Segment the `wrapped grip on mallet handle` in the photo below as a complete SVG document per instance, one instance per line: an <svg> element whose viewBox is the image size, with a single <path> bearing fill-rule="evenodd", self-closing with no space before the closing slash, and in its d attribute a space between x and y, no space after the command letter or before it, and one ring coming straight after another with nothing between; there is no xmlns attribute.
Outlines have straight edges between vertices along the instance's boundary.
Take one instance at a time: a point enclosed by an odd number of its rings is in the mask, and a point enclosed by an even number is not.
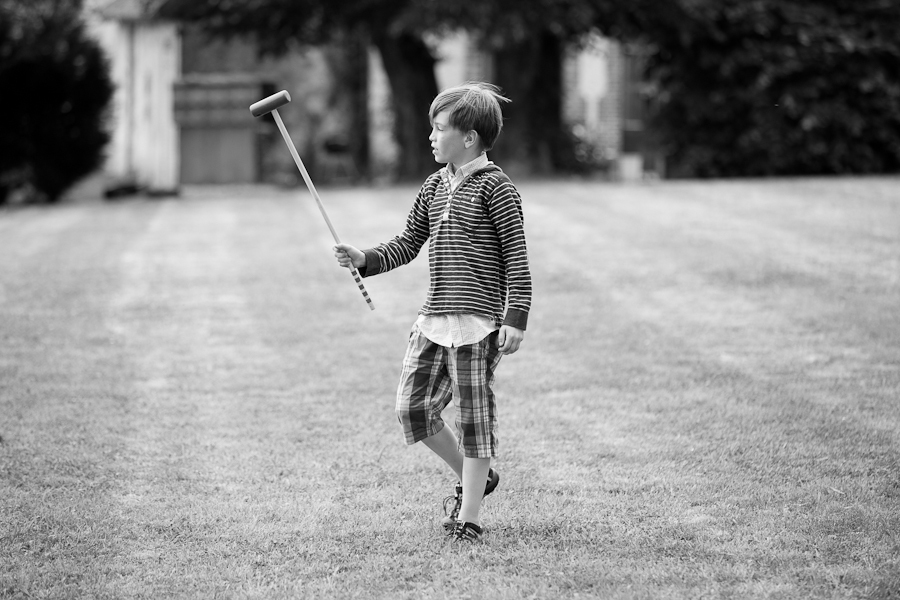
<svg viewBox="0 0 900 600"><path fill-rule="evenodd" d="M281 91L276 93L255 103L250 106L250 112L255 118L266 114L292 101L289 93L285 90Z"/></svg>

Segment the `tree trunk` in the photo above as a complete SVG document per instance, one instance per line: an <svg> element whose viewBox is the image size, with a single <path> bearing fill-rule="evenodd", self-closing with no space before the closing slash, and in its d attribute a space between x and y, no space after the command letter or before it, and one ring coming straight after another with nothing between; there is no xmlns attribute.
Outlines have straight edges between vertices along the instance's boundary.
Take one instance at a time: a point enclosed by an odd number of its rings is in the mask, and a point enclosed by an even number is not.
<svg viewBox="0 0 900 600"><path fill-rule="evenodd" d="M331 105L346 111L346 131L342 132L340 141L344 143L356 169L355 178L368 179L370 162L369 149L368 84L368 59L369 37L363 28L357 28L350 33L339 38L337 43L328 46L325 55L337 83L329 99Z"/></svg>
<svg viewBox="0 0 900 600"><path fill-rule="evenodd" d="M491 156L510 173L546 174L567 168L573 164L574 150L562 119L562 104L563 92L562 69L563 47L561 40L549 32L544 31L521 43L494 53L495 81L513 102L504 106L504 129Z"/></svg>
<svg viewBox="0 0 900 600"><path fill-rule="evenodd" d="M397 176L399 180L420 180L437 168L432 155L429 141L430 129L427 110L438 91L434 69L435 60L427 46L420 38L407 34L392 36L388 34L378 34L373 36L373 42L380 52L387 77L390 84L394 115L395 136L399 149Z"/></svg>

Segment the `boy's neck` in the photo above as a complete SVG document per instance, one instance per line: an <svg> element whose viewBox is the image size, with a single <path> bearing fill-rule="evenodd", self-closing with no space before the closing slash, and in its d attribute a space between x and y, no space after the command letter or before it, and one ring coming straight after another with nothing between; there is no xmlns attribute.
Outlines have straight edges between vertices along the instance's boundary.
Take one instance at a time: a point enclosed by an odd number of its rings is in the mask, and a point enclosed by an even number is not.
<svg viewBox="0 0 900 600"><path fill-rule="evenodd" d="M484 153L484 151L480 149L474 149L474 148L459 160L458 164L454 163L447 163L448 170L451 174L455 174L458 169L463 166L474 160Z"/></svg>

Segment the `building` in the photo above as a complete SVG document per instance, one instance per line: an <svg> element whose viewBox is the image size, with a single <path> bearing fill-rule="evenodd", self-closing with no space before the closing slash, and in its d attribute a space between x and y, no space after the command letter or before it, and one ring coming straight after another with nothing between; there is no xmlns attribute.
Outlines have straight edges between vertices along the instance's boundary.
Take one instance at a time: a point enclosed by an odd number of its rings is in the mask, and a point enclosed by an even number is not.
<svg viewBox="0 0 900 600"><path fill-rule="evenodd" d="M181 75L181 39L176 24L151 21L145 18L139 0L89 0L86 4L88 24L110 57L112 80L116 87L110 126L112 136L104 174L110 186L124 185L129 182L138 182L149 189L163 192L176 190L180 184L179 130L174 118L174 88Z"/></svg>

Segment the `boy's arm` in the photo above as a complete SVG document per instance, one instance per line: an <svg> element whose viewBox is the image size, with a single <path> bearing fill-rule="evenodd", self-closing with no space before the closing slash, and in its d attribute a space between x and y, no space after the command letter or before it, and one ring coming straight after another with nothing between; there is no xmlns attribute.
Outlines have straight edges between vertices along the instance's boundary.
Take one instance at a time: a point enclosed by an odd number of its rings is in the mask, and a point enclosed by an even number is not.
<svg viewBox="0 0 900 600"><path fill-rule="evenodd" d="M514 185L506 179L500 183L494 191L488 203L489 216L496 229L500 243L502 255L506 264L508 287L507 311L502 325L525 331L531 303L532 285L526 246L521 199Z"/></svg>
<svg viewBox="0 0 900 600"><path fill-rule="evenodd" d="M401 234L388 241L369 249L362 250L365 256L364 266L359 271L363 277L375 275L386 272L410 262L415 258L430 235L428 212L429 207L428 180L420 190L406 221L406 227Z"/></svg>

